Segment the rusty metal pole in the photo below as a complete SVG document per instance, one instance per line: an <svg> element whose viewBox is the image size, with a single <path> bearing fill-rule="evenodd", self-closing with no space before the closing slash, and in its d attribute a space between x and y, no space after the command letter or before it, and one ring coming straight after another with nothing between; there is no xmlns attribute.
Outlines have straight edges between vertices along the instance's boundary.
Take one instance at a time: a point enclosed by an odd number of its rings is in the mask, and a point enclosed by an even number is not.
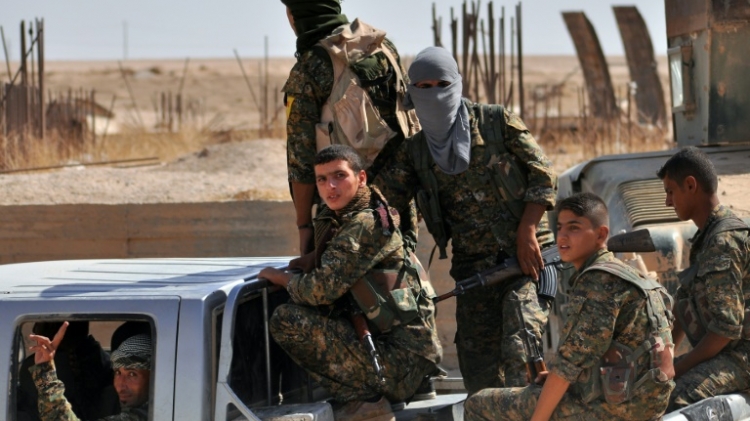
<svg viewBox="0 0 750 421"><path fill-rule="evenodd" d="M269 98L269 53L268 36L264 36L264 79L263 83L264 89L264 136L270 136L270 121Z"/></svg>
<svg viewBox="0 0 750 421"><path fill-rule="evenodd" d="M20 31L21 39L21 85L23 88L24 105L23 109L24 115L22 119L23 123L21 132L22 142L26 140L28 135L31 111L29 102L28 77L26 46L26 40L25 21L21 21Z"/></svg>
<svg viewBox="0 0 750 421"><path fill-rule="evenodd" d="M5 38L4 31L2 26L0 26L0 38L2 41L6 66L9 82L10 83L12 83L12 76L9 57L7 49L7 44Z"/></svg>
<svg viewBox="0 0 750 421"><path fill-rule="evenodd" d="M544 98L545 102L544 107L544 117L543 130L545 133L548 129L549 119L549 108L550 104L549 99L551 92L548 84L545 84L544 87L545 96Z"/></svg>
<svg viewBox="0 0 750 421"><path fill-rule="evenodd" d="M433 41L433 45L436 46L442 47L441 33L442 25L442 19L437 16L436 8L436 4L434 1L432 4L432 19Z"/></svg>
<svg viewBox="0 0 750 421"><path fill-rule="evenodd" d="M562 131L562 100L563 94L562 90L564 85L562 86L561 86L557 96L557 119L558 117L557 131L560 132Z"/></svg>
<svg viewBox="0 0 750 421"><path fill-rule="evenodd" d="M21 85L25 86L28 84L26 66L26 43L25 26L25 22L21 20L20 30L21 40L21 60L20 64L21 66L20 70L21 76Z"/></svg>
<svg viewBox="0 0 750 421"><path fill-rule="evenodd" d="M136 102L135 97L130 84L128 80L121 61L118 61L118 66L130 96L132 104L137 116L139 122L142 128L145 128L145 124L144 124L138 107Z"/></svg>
<svg viewBox="0 0 750 421"><path fill-rule="evenodd" d="M90 94L91 110L91 122L92 126L91 130L92 136L92 146L96 147L96 105L95 90L92 89Z"/></svg>
<svg viewBox="0 0 750 421"><path fill-rule="evenodd" d="M495 41L495 23L493 5L492 0L488 4L488 27L489 49L489 60L490 64L488 74L489 72L488 94L487 92L488 102L493 104L498 103L496 95L497 95L497 75L496 64Z"/></svg>
<svg viewBox="0 0 750 421"><path fill-rule="evenodd" d="M632 91L630 84L627 87L627 120L628 142L628 146L629 152L633 152L632 131L632 102L633 98Z"/></svg>
<svg viewBox="0 0 750 421"><path fill-rule="evenodd" d="M177 95L181 95L183 91L185 79L187 74L188 66L190 59L191 58L187 57L184 65L182 75L181 77Z"/></svg>
<svg viewBox="0 0 750 421"><path fill-rule="evenodd" d="M458 63L458 21L455 15L453 7L451 7L450 10L451 25L452 43L452 53L455 61Z"/></svg>
<svg viewBox="0 0 750 421"><path fill-rule="evenodd" d="M468 97L471 86L471 75L468 64L469 54L468 55L469 47L468 24L467 9L467 5L465 0L462 4L462 52L460 72L464 80L462 96Z"/></svg>
<svg viewBox="0 0 750 421"><path fill-rule="evenodd" d="M516 7L516 14L517 18L516 22L518 46L517 52L518 54L518 75L519 97L519 105L520 111L519 115L523 121L525 112L524 111L524 105L525 101L524 94L523 69L523 60L522 15L522 4L519 2Z"/></svg>
<svg viewBox="0 0 750 421"><path fill-rule="evenodd" d="M37 27L37 44L38 60L39 110L40 119L39 130L40 138L44 139L46 135L46 108L44 91L45 93L45 70L44 41L44 19L36 21Z"/></svg>
<svg viewBox="0 0 750 421"><path fill-rule="evenodd" d="M515 65L514 59L515 43L515 18L511 16L510 21L510 45L511 49L510 54L510 72L509 92L508 96L510 101L508 101L510 110L512 110L514 106L514 94L513 89L514 85Z"/></svg>
<svg viewBox="0 0 750 421"><path fill-rule="evenodd" d="M506 95L506 70L505 47L505 10L504 5L501 9L501 13L499 33L499 49L500 61L499 65L500 69L499 81L500 87L500 99L501 103L507 106Z"/></svg>

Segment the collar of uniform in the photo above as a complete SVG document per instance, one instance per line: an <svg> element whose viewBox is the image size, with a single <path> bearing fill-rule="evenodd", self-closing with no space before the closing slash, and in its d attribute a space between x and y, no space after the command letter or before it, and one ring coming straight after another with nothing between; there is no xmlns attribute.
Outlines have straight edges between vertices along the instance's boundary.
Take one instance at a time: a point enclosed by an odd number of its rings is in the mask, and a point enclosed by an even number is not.
<svg viewBox="0 0 750 421"><path fill-rule="evenodd" d="M578 280L582 272L587 268L596 262L601 260L606 261L612 260L613 256L612 252L604 248L598 250L594 253L586 260L581 268L574 273L570 280L569 285L573 287Z"/></svg>
<svg viewBox="0 0 750 421"><path fill-rule="evenodd" d="M705 224L703 229L699 229L689 241L693 246L702 242L706 233L708 232L710 227L720 220L726 217L731 215L731 213L726 207L721 204L719 204L713 208Z"/></svg>

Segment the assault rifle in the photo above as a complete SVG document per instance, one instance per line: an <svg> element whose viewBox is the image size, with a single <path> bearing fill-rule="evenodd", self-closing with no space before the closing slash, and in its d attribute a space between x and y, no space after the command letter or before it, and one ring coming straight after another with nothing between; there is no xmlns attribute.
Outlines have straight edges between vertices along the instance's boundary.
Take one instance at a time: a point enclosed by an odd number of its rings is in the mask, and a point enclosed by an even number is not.
<svg viewBox="0 0 750 421"><path fill-rule="evenodd" d="M457 282L455 289L435 298L432 302L437 303L451 297L458 296L470 289L481 286L491 286L512 278L521 276L523 273L515 257L509 257L502 263L477 274L471 277ZM631 232L615 235L608 240L607 247L611 252L651 252L656 250L647 228ZM542 250L542 257L545 267L540 278L539 294L553 297L556 290L555 267L560 266L562 262L559 255L557 244Z"/></svg>
<svg viewBox="0 0 750 421"><path fill-rule="evenodd" d="M517 306L518 318L520 325L520 332L527 357L526 368L530 384L534 384L536 379L540 372L547 371L546 365L544 361L543 355L537 343L535 334L527 328L523 316L522 309L519 301L519 305Z"/></svg>
<svg viewBox="0 0 750 421"><path fill-rule="evenodd" d="M372 365L381 384L385 384L384 368L380 362L380 356L374 343L372 334L369 330L366 319L363 312L356 303L352 302L351 304L349 313L351 322L355 329L357 335L370 357Z"/></svg>

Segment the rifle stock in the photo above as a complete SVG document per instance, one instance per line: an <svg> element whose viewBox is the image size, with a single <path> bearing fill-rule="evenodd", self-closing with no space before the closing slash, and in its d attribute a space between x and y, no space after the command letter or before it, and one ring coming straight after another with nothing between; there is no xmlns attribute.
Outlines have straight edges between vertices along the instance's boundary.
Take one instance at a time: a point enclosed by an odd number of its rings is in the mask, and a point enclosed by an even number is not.
<svg viewBox="0 0 750 421"><path fill-rule="evenodd" d="M384 369L380 361L380 356L374 343L372 335L368 328L366 319L362 311L358 309L350 311L350 319L354 327L358 337L370 356L372 366L380 382L385 383ZM356 304L352 303L352 307L356 306Z"/></svg>
<svg viewBox="0 0 750 421"><path fill-rule="evenodd" d="M520 326L520 332L524 346L527 355L526 368L529 379L529 383L533 384L540 373L547 370L546 364L544 361L543 355L538 346L534 333L526 327L522 312L520 301L517 309Z"/></svg>
<svg viewBox="0 0 750 421"><path fill-rule="evenodd" d="M433 299L434 303L459 295L470 289L481 286L490 286L522 275L522 271L515 257L510 257L501 264L486 270L471 277L456 282L456 288ZM607 248L613 252L651 252L656 250L647 228L610 237L607 243ZM559 265L561 262L557 246L553 245L542 251L542 257L545 265Z"/></svg>

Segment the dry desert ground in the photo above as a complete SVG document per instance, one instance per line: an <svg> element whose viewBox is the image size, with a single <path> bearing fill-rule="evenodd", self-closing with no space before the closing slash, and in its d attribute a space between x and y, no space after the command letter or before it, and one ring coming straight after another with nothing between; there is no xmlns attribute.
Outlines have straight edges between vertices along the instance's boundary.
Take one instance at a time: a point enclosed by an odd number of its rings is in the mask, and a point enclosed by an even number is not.
<svg viewBox="0 0 750 421"><path fill-rule="evenodd" d="M128 158L146 156L158 158L158 165L122 168L116 167L72 166L60 170L10 174L0 174L0 205L74 203L141 203L231 200L289 200L285 164L284 118L281 88L295 59L291 58L243 59L252 93L235 59L190 59L185 70L185 60L131 60L123 62L121 72L116 61L52 61L46 63L46 88L53 93L94 90L97 103L108 110L113 104L114 119L97 118L97 142L121 142L128 151ZM177 93L182 83L183 102L195 104L196 118L185 124L188 132L209 131L235 133L218 144L216 137L199 137L190 141L175 141L170 147L151 148L138 144L137 137L117 136L115 132L125 133L131 130L153 133L158 116L154 106L160 101L161 93ZM560 105L563 115L579 115L579 92L584 79L575 56L531 56L524 59L526 91L533 91L536 86L563 84L563 96ZM559 171L591 156L591 148L573 144L541 144ZM608 61L615 89L622 93L629 78L625 57L609 57ZM252 94L260 101L266 97L273 121L270 132L259 136L260 114ZM660 57L658 67L664 87L668 91L666 58ZM557 105L551 104L550 114L557 113ZM268 83L263 86L267 67ZM664 148L661 143L648 148ZM129 93L127 83L132 88L133 98ZM104 136L104 126L111 132ZM410 58L404 57L407 67ZM109 155L108 159L122 158Z"/></svg>

